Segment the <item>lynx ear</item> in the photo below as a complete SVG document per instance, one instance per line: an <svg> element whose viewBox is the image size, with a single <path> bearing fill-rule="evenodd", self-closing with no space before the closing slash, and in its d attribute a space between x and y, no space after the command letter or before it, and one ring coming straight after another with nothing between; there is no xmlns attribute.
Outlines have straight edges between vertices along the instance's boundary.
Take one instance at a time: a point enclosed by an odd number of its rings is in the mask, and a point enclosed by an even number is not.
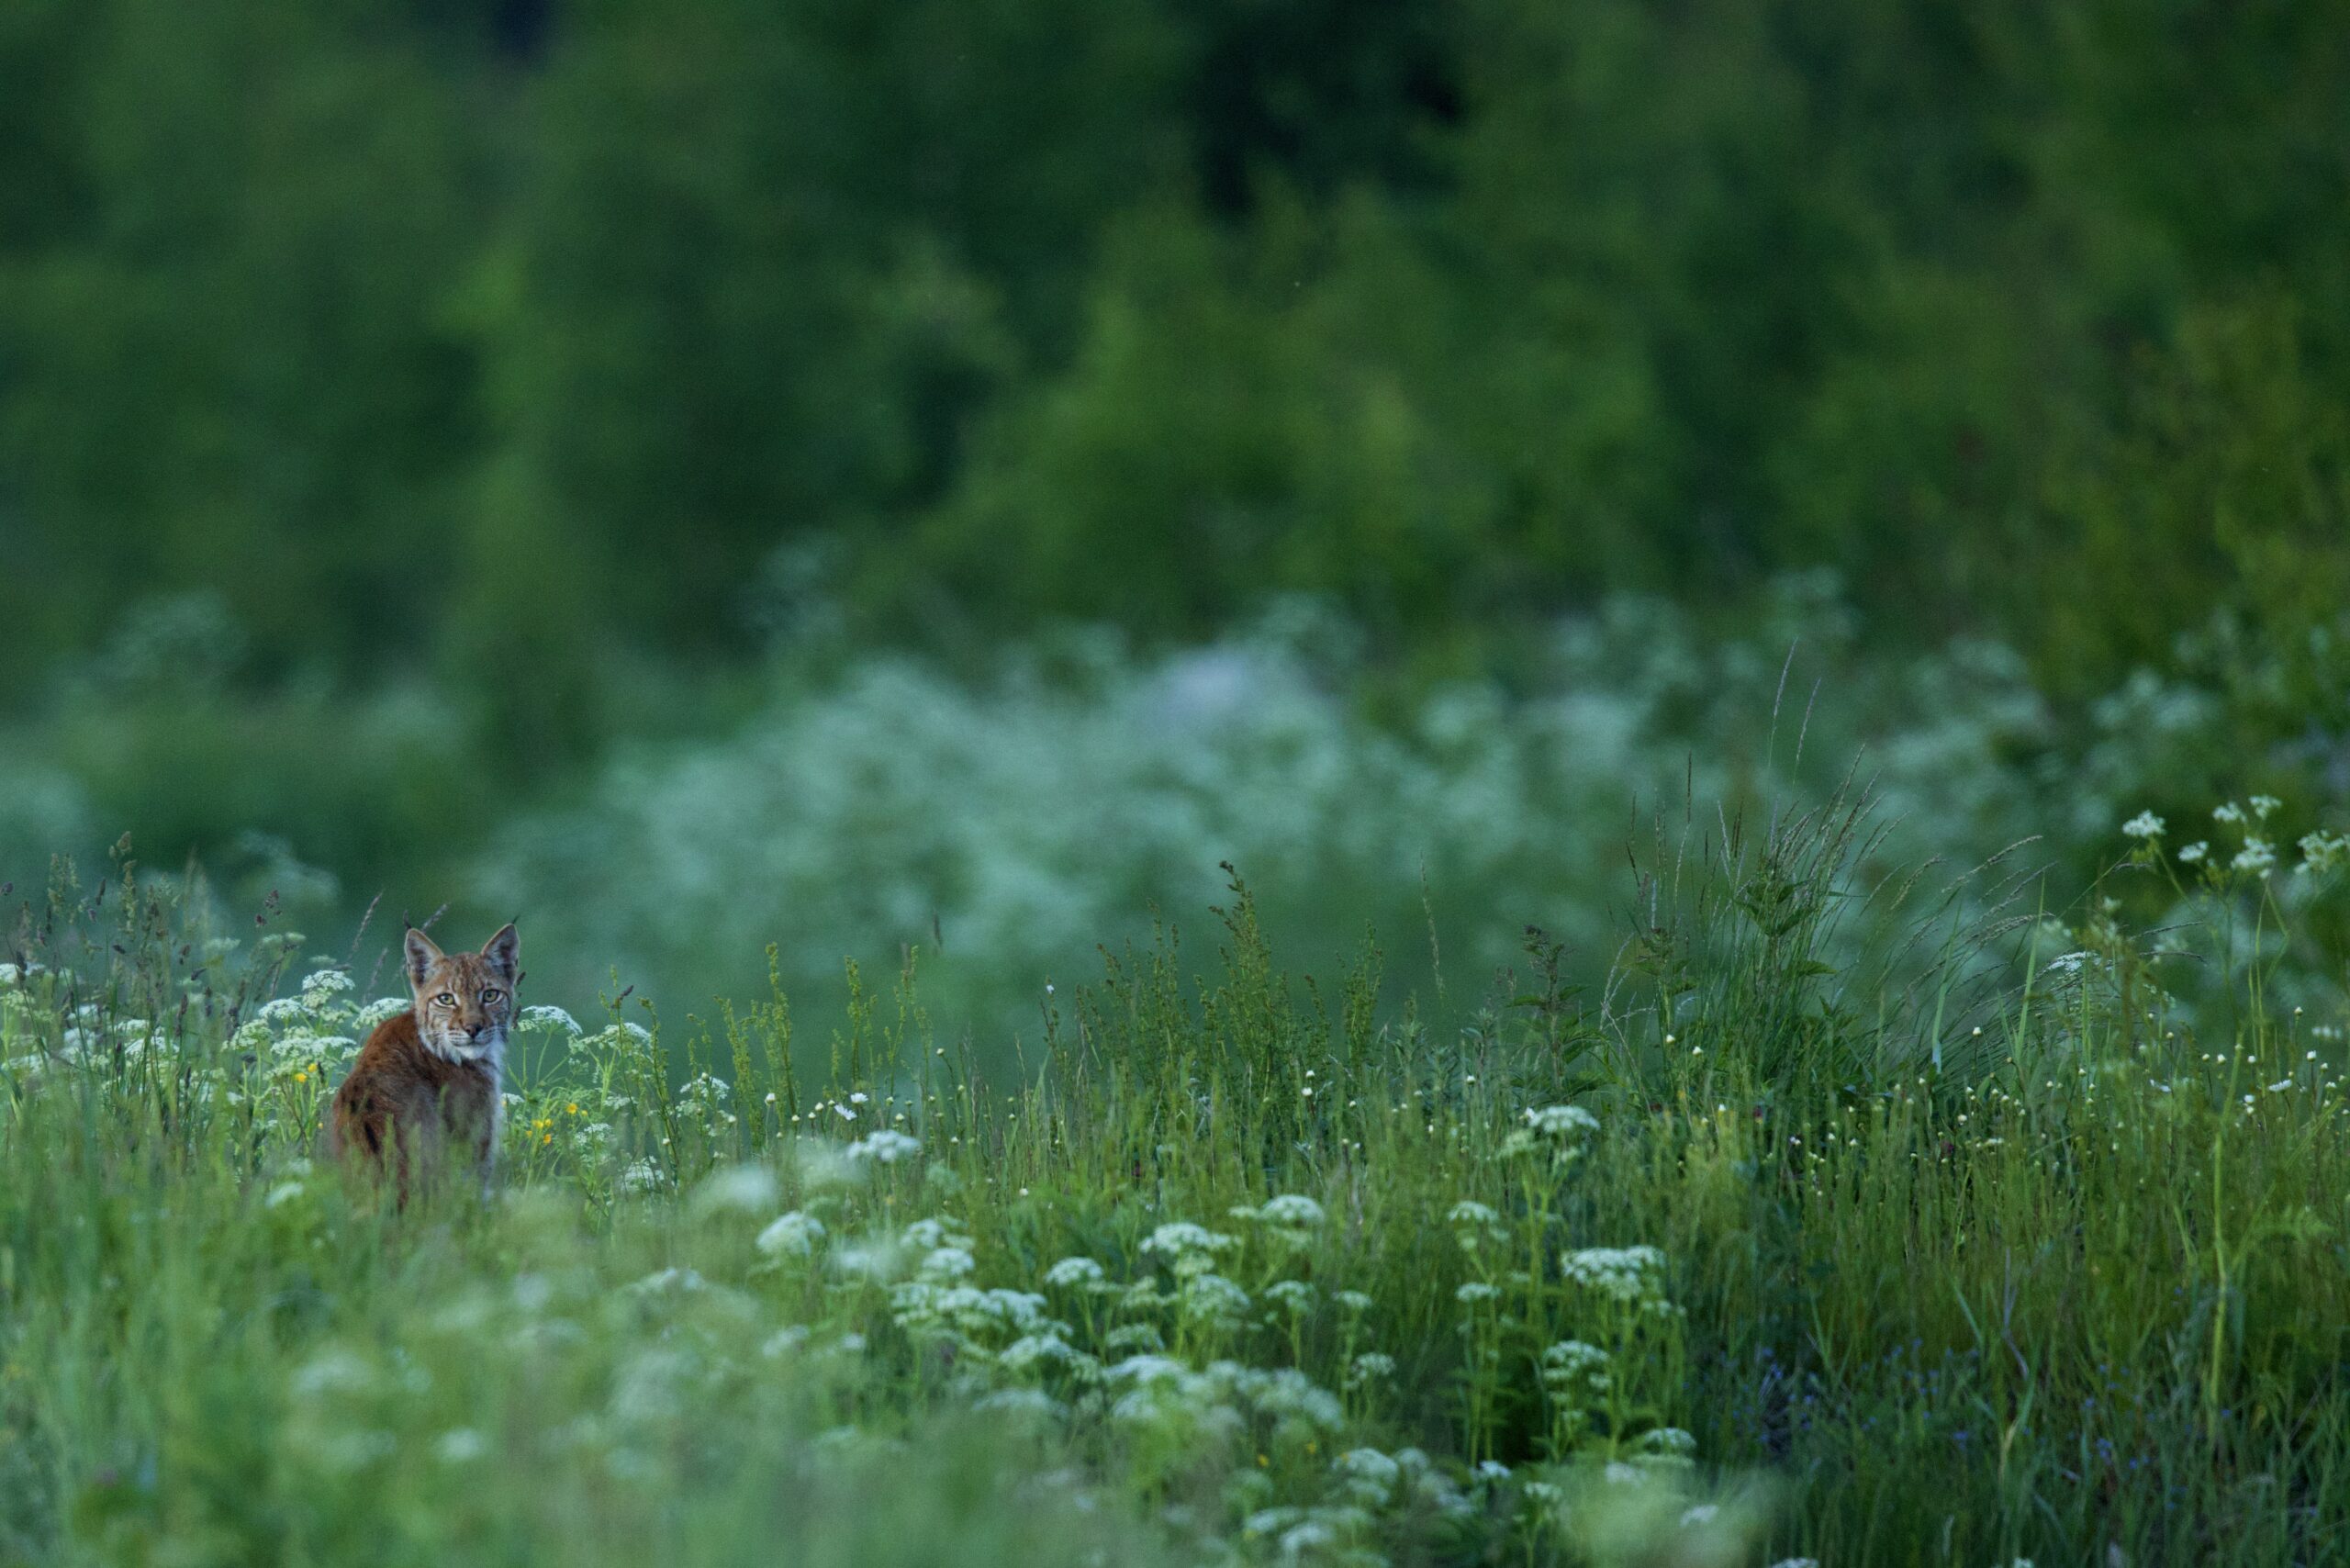
<svg viewBox="0 0 2350 1568"><path fill-rule="evenodd" d="M515 925L509 922L487 941L482 949L482 956L511 984L516 977L519 956L519 941Z"/></svg>
<svg viewBox="0 0 2350 1568"><path fill-rule="evenodd" d="M406 931L404 939L405 969L412 989L420 989L431 966L442 958L442 952L421 929L410 927Z"/></svg>

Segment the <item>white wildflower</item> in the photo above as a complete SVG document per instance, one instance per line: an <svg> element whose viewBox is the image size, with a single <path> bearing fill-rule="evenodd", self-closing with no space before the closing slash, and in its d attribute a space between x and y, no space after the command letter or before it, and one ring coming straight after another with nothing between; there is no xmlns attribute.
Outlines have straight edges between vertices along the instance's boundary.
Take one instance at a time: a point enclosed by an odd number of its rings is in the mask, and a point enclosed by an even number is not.
<svg viewBox="0 0 2350 1568"><path fill-rule="evenodd" d="M1402 1474L1402 1468L1393 1459L1375 1449L1366 1447L1350 1450L1337 1457L1333 1467L1339 1474L1348 1492L1358 1500L1378 1507L1387 1505Z"/></svg>
<svg viewBox="0 0 2350 1568"><path fill-rule="evenodd" d="M1143 1354L1128 1357L1106 1369L1105 1376L1113 1383L1133 1383L1140 1387L1179 1383L1188 1375L1188 1369L1181 1363L1161 1355Z"/></svg>
<svg viewBox="0 0 2350 1568"><path fill-rule="evenodd" d="M302 983L301 998L304 1007L315 1012L328 1005L333 998L353 988L352 979L347 973L336 969L323 969L311 973Z"/></svg>
<svg viewBox="0 0 2350 1568"><path fill-rule="evenodd" d="M1571 1339L1551 1344L1543 1353L1541 1376L1545 1383L1557 1392L1581 1382L1602 1390L1608 1385L1610 1356L1606 1350L1581 1340Z"/></svg>
<svg viewBox="0 0 2350 1568"><path fill-rule="evenodd" d="M2123 823L2121 830L2123 835L2131 838L2150 841L2159 838L2165 833L2165 820L2149 811L2143 811Z"/></svg>
<svg viewBox="0 0 2350 1568"><path fill-rule="evenodd" d="M1104 1282L1105 1271L1101 1264L1088 1257L1070 1257L1062 1259L1048 1269L1045 1275L1045 1282L1049 1286L1067 1289L1089 1289Z"/></svg>
<svg viewBox="0 0 2350 1568"><path fill-rule="evenodd" d="M755 1244L759 1251L769 1256L810 1256L826 1235L825 1226L817 1217L800 1211L791 1211L779 1215L761 1231Z"/></svg>
<svg viewBox="0 0 2350 1568"><path fill-rule="evenodd" d="M1653 1247L1638 1246L1626 1249L1593 1248L1572 1252L1561 1260L1561 1271L1567 1278L1619 1302L1633 1303L1659 1295L1664 1260L1662 1253Z"/></svg>
<svg viewBox="0 0 2350 1568"><path fill-rule="evenodd" d="M1325 1222L1325 1211L1315 1200L1301 1194L1281 1194L1268 1201L1258 1212L1257 1217L1266 1224L1294 1228L1309 1228L1318 1226Z"/></svg>
<svg viewBox="0 0 2350 1568"><path fill-rule="evenodd" d="M372 1367L352 1350L336 1348L322 1350L296 1370L289 1381L292 1392L300 1398L361 1393L373 1385L375 1377Z"/></svg>
<svg viewBox="0 0 2350 1568"><path fill-rule="evenodd" d="M880 1129L848 1146L845 1151L846 1157L853 1161L870 1159L887 1166L914 1157L922 1151L920 1140L909 1135L890 1129Z"/></svg>
<svg viewBox="0 0 2350 1568"><path fill-rule="evenodd" d="M697 1294L708 1289L707 1281L694 1269L670 1266L648 1274L622 1287L623 1293L643 1297Z"/></svg>
<svg viewBox="0 0 2350 1568"><path fill-rule="evenodd" d="M408 997L386 997L375 1000L357 1010L352 1020L354 1027L370 1031L390 1019L413 1010L413 1000Z"/></svg>
<svg viewBox="0 0 2350 1568"><path fill-rule="evenodd" d="M903 1229L899 1239L908 1248L924 1252L943 1247L957 1247L968 1250L976 1247L972 1238L950 1227L950 1222L933 1216L925 1216L909 1223Z"/></svg>
<svg viewBox="0 0 2350 1568"><path fill-rule="evenodd" d="M1457 1240L1464 1251L1474 1252L1482 1244L1499 1241L1505 1234L1498 1213L1488 1205L1473 1201L1464 1200L1454 1204L1447 1216L1454 1229Z"/></svg>
<svg viewBox="0 0 2350 1568"><path fill-rule="evenodd" d="M1056 1418L1067 1413L1064 1406L1041 1389L1028 1388L1013 1388L995 1391L976 1401L973 1409L1007 1414L1029 1420L1046 1420Z"/></svg>
<svg viewBox="0 0 2350 1568"><path fill-rule="evenodd" d="M1316 1292L1311 1283L1301 1280L1284 1279L1266 1287L1262 1293L1266 1298L1280 1305L1294 1316L1303 1316L1312 1310L1316 1298Z"/></svg>
<svg viewBox="0 0 2350 1568"><path fill-rule="evenodd" d="M770 1209L777 1197L778 1184L774 1174L762 1165L743 1164L716 1172L703 1182L694 1193L693 1204L698 1212L707 1215L727 1212L753 1214Z"/></svg>
<svg viewBox="0 0 2350 1568"><path fill-rule="evenodd" d="M1039 1332L1024 1334L1005 1347L999 1359L1002 1366L1014 1372L1027 1372L1048 1363L1082 1367L1088 1363L1068 1342L1061 1333L1059 1325L1054 1323Z"/></svg>
<svg viewBox="0 0 2350 1568"><path fill-rule="evenodd" d="M941 1247L929 1252L921 1262L918 1270L923 1278L935 1282L944 1282L963 1279L974 1271L975 1260L968 1250L954 1247Z"/></svg>
<svg viewBox="0 0 2350 1568"><path fill-rule="evenodd" d="M2350 836L2330 834L2321 830L2306 834L2297 842L2303 857L2301 870L2311 875L2321 875L2333 869L2350 856Z"/></svg>
<svg viewBox="0 0 2350 1568"><path fill-rule="evenodd" d="M1185 1279L1179 1299L1181 1313L1188 1319L1228 1326L1235 1325L1248 1313L1251 1299L1239 1285L1219 1275L1203 1271Z"/></svg>
<svg viewBox="0 0 2350 1568"><path fill-rule="evenodd" d="M1598 1131L1599 1120L1590 1112L1579 1106L1568 1105L1550 1105L1527 1109L1523 1117L1533 1131L1546 1137L1562 1137L1573 1135Z"/></svg>
<svg viewBox="0 0 2350 1568"><path fill-rule="evenodd" d="M1179 1261L1188 1257L1210 1257L1239 1246L1237 1238L1209 1231L1192 1222L1172 1222L1157 1226L1142 1246L1142 1251L1160 1253Z"/></svg>
<svg viewBox="0 0 2350 1568"><path fill-rule="evenodd" d="M487 1451L487 1443L482 1434L473 1428L460 1428L444 1432L434 1445L437 1457L445 1464L464 1464L478 1459Z"/></svg>

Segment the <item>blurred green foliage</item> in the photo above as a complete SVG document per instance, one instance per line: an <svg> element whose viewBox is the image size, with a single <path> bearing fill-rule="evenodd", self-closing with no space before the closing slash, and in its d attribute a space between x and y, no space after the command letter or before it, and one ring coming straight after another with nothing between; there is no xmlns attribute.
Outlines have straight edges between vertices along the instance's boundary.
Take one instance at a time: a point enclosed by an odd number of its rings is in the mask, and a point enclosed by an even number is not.
<svg viewBox="0 0 2350 1568"><path fill-rule="evenodd" d="M520 756L585 741L616 648L722 651L753 636L750 586L780 544L839 539L875 628L916 638L1062 614L1185 634L1222 626L1270 588L1326 593L1404 647L1615 586L1722 594L1786 565L1844 564L1866 610L1921 634L1997 626L2059 685L2093 690L2216 606L2301 626L2348 591L2350 12L2339 4L1808 5L1011 0L994 6L733 0L341 0L331 6L24 0L0 24L0 517L6 541L5 673L17 688L157 584L216 589L263 666L495 667L481 713Z"/></svg>
<svg viewBox="0 0 2350 1568"><path fill-rule="evenodd" d="M1410 892L1432 805L1379 783L1391 737L1438 801L1477 798L1467 756L1534 758L1514 822L1434 875L1436 903L1491 911L1543 867L1550 900L1616 833L1614 809L1548 799L1560 734L1632 713L1593 796L1655 791L1698 755L1724 790L1822 780L1747 765L1787 637L1829 649L1819 777L1869 741L1964 804L1924 810L1924 849L1981 854L2069 809L2055 853L2086 886L2124 809L2192 810L2261 787L2311 812L2350 788L2350 3L1808 4L1337 0L22 0L0 12L0 881L38 882L46 852L115 842L335 930L381 889L387 910L504 917L562 889L587 972L666 943L677 975L738 976L774 934L827 970L841 946L914 941L995 884L1079 865L1087 890L1035 928L1100 930L1248 851L1340 935ZM1344 655L1237 666L1265 725L1304 726L1247 767L1203 743L1188 806L1170 816L1160 685L1299 601L1334 610ZM1045 779L1125 795L1027 840ZM1821 565L1842 584L1818 617L1785 619L1774 596ZM1594 624L1646 653L1587 666L1553 652ZM1124 654L1057 652L1056 622L1115 627ZM1336 801L1292 833L1255 799ZM990 971L1005 985L1049 958L1024 936ZM1474 711L1466 750L1429 737L1429 715ZM821 832L897 812L844 851ZM1072 821L1127 825L1091 854ZM808 877L848 901L776 899ZM734 913L682 916L695 887Z"/></svg>

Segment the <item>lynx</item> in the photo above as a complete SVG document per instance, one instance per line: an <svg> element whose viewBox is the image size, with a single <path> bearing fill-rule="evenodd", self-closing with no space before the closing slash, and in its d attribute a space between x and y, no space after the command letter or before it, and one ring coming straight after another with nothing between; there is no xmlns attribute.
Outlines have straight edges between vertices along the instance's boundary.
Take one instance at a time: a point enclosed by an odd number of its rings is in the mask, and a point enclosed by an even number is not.
<svg viewBox="0 0 2350 1568"><path fill-rule="evenodd" d="M391 1179L403 1207L416 1187L471 1176L488 1191L501 1120L500 1072L509 1028L515 1014L514 988L519 978L517 933L509 922L476 953L446 956L422 931L411 928L404 935L404 966L414 1004L375 1028L334 1096L328 1136L328 1154Z"/></svg>

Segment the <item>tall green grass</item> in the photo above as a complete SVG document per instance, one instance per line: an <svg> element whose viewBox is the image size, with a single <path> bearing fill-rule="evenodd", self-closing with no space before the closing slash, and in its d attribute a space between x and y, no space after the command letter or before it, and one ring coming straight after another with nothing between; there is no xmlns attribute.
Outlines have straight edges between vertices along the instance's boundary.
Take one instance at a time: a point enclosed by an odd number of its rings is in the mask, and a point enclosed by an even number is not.
<svg viewBox="0 0 2350 1568"><path fill-rule="evenodd" d="M968 1044L933 1035L915 973L853 984L840 1020L795 1020L783 996L668 1026L632 998L603 1021L533 1013L516 1045L500 1194L392 1213L310 1160L321 1101L371 1012L339 967L218 933L133 868L26 913L0 985L0 1561L160 1563L1193 1562L2312 1563L2350 1535L2350 1165L2335 1020L2280 1006L2290 943L2127 935L2103 904L2069 931L2039 918L1957 927L1909 882L1867 883L1865 809L1671 831L1642 863L1614 978L1578 994L1537 932L1510 985L1464 1028L1438 1029L1382 993L1376 951L1326 986L1287 975L1236 878L1208 959L1167 935L1112 958L1096 985L1050 993L1016 1075L977 1073ZM2327 886L2323 853L2299 870L2226 864L2196 894L2272 933ZM2233 1013L2188 1005L2165 977L2195 954ZM2143 839L2135 868L2179 870Z"/></svg>

